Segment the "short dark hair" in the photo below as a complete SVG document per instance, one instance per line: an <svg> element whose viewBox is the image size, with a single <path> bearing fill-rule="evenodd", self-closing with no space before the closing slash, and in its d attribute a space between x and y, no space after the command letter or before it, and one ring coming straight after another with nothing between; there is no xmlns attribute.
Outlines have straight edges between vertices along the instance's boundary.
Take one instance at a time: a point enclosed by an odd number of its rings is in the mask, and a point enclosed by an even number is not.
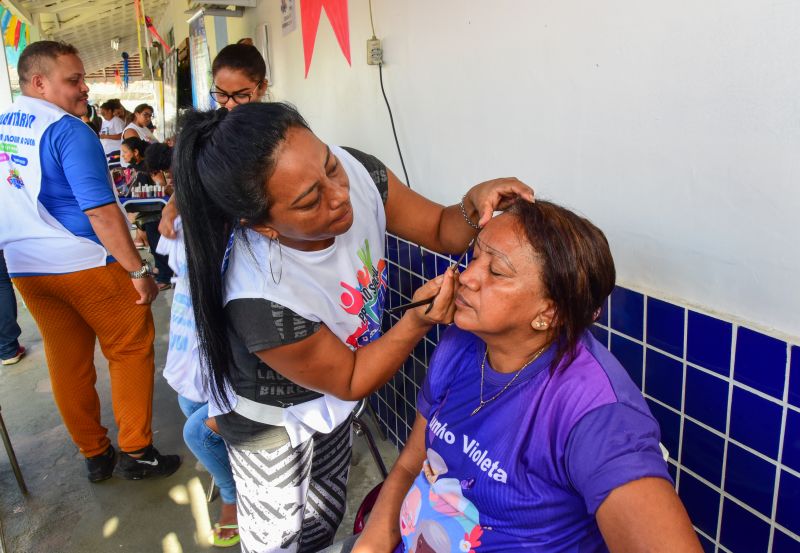
<svg viewBox="0 0 800 553"><path fill-rule="evenodd" d="M20 84L27 84L35 73L41 73L46 74L46 65L42 62L49 61L55 61L59 56L66 55L78 55L78 50L73 45L60 41L50 41L46 40L31 43L25 48L19 58L17 68Z"/></svg>
<svg viewBox="0 0 800 553"><path fill-rule="evenodd" d="M148 172L166 171L170 170L173 150L170 146L164 143L154 143L147 147L145 155L145 162Z"/></svg>
<svg viewBox="0 0 800 553"><path fill-rule="evenodd" d="M140 138L138 137L130 137L122 140L121 145L125 145L132 151L138 150L140 156L143 158L146 156L146 152L148 148L148 143Z"/></svg>
<svg viewBox="0 0 800 553"><path fill-rule="evenodd" d="M154 112L154 108L148 104L144 103L136 106L134 110L134 113L139 114L137 113L142 113L144 110L149 109Z"/></svg>
<svg viewBox="0 0 800 553"><path fill-rule="evenodd" d="M108 100L100 105L99 108L102 110L108 110L112 111L116 108L116 104L111 100Z"/></svg>
<svg viewBox="0 0 800 553"><path fill-rule="evenodd" d="M212 64L212 74L214 78L219 70L226 68L239 71L243 73L250 79L255 82L260 82L264 80L266 75L266 64L259 50L253 45L242 43L227 45L219 51Z"/></svg>
<svg viewBox="0 0 800 553"><path fill-rule="evenodd" d="M608 242L603 232L587 219L565 208L550 202L537 199L535 203L519 200L511 208L510 213L516 216L527 240L541 265L541 276L545 291L555 308L555 317L551 327L555 334L556 353L550 369L555 370L560 363L564 368L571 363L576 353L576 348L585 330L592 325L615 285L615 266Z"/></svg>

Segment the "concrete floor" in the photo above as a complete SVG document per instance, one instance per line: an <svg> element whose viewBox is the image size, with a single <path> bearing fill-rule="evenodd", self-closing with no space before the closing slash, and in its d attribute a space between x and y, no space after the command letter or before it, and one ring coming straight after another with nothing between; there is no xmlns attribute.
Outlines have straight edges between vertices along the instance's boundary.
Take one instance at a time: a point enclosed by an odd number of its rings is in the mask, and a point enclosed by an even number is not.
<svg viewBox="0 0 800 553"><path fill-rule="evenodd" d="M211 478L198 464L182 440L183 416L179 409L175 393L161 376L168 338L169 306L173 292L161 293L153 305L156 327L156 371L153 424L154 443L163 453L180 453L184 460L181 469L169 478L134 482L114 478L99 484L90 484L86 478L83 459L69 438L53 401L41 339L34 322L23 304L19 302L19 323L23 330L21 341L28 349L28 354L19 364L0 368L0 407L30 492L28 496L20 494L4 450L0 454L0 520L3 525L8 553L108 553L122 551L142 553L186 553L212 550L206 540L219 509L219 500L206 504L204 491ZM364 496L380 479L379 473L365 445L365 439L354 436L354 449L348 496L348 512L339 532L342 537L350 533L354 513ZM114 443L116 435L111 408L107 364L97 348L95 359L98 374L97 387L103 406L102 417ZM388 468L398 455L394 446L374 433Z"/></svg>

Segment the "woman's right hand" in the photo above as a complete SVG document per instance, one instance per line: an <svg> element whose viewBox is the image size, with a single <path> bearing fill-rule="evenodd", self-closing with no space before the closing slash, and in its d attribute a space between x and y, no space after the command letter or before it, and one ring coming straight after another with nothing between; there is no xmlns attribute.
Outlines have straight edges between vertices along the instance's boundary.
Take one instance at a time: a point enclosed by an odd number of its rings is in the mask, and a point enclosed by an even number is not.
<svg viewBox="0 0 800 553"><path fill-rule="evenodd" d="M429 281L414 292L413 301L418 301L429 298L435 297L433 304L424 305L408 310L407 315L416 318L419 323L428 325L439 324L450 324L453 320L455 309L455 298L458 287L458 276L454 268L450 267L441 275Z"/></svg>

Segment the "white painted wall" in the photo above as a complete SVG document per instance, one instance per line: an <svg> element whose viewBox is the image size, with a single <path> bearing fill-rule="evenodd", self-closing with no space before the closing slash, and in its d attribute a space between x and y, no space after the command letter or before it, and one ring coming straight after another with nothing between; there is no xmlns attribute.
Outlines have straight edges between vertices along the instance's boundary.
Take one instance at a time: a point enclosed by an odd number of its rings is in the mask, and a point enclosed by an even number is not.
<svg viewBox="0 0 800 553"><path fill-rule="evenodd" d="M648 1L486 0L373 0L375 27L385 49L384 78L413 185L443 204L456 202L471 183L496 176L515 175L534 186L538 194L585 213L607 232L614 252L620 283L723 313L796 337L800 336L800 230L800 3L768 0ZM371 35L367 0L349 0L353 67L347 66L324 14L308 79L304 79L301 30L282 38L278 2L263 0L260 6L228 24L229 41L251 34L257 22L272 22L274 96L294 102L324 140L359 147L382 158L400 176L401 171L379 87L377 67L366 66L365 40Z"/></svg>

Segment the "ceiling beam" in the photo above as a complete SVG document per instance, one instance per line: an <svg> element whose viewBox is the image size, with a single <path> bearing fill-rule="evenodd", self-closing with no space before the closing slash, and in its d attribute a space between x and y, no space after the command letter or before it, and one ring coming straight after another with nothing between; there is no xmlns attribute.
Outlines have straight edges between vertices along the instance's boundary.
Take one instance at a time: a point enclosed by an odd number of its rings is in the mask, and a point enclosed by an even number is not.
<svg viewBox="0 0 800 553"><path fill-rule="evenodd" d="M66 31L92 23L95 19L91 14L83 13L85 14L76 16L68 21L62 21L58 27L57 31L60 33ZM125 28L128 24L135 29L135 22L132 14L130 20L127 18L116 21L117 28Z"/></svg>
<svg viewBox="0 0 800 553"><path fill-rule="evenodd" d="M93 17L101 17L106 13L115 9L119 4L113 0L107 0L87 5L85 2L80 2L63 7L59 6L56 10L34 11L33 14L48 13L56 15L62 20L67 20L76 15L90 15ZM132 7L129 13L133 13Z"/></svg>
<svg viewBox="0 0 800 553"><path fill-rule="evenodd" d="M34 7L30 10L32 15L43 14L41 13L55 14L76 7L82 6L86 7L87 2L80 0L70 2L60 2L47 5L42 5L42 7Z"/></svg>

